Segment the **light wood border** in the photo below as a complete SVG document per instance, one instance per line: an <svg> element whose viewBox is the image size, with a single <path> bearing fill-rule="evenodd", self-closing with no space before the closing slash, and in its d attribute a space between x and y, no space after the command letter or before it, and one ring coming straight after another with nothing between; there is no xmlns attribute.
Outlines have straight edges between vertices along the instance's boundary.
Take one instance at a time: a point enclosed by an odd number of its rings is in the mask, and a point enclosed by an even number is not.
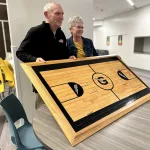
<svg viewBox="0 0 150 150"><path fill-rule="evenodd" d="M71 59L66 60L62 60L48 61L45 63L34 63L36 62L30 63L22 63L21 65L23 69L29 78L30 80L36 88L39 93L44 101L46 105L51 112L54 117L68 139L72 146L74 146L93 134L95 133L106 126L124 115L143 104L144 103L150 100L150 94L148 94L145 96L139 99L124 107L105 117L92 124L85 128L77 132L75 132L70 124L58 106L40 80L32 68L32 66L39 66L44 64L45 65L68 62L78 61L82 61L94 59L106 58L113 57L111 56L105 56L101 57L97 56L99 57L93 57L85 58L74 60L69 60ZM125 64L122 60L120 61L124 64ZM118 57L119 59L121 58L119 57ZM129 68L128 69L131 71Z"/></svg>

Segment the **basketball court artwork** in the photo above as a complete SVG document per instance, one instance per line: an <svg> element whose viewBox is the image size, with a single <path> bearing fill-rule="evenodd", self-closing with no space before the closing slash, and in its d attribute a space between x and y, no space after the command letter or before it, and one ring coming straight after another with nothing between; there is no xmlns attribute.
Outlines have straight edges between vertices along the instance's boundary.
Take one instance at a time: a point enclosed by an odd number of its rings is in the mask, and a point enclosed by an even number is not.
<svg viewBox="0 0 150 150"><path fill-rule="evenodd" d="M150 92L149 87L134 74L125 64L119 57L115 56L106 56L102 57L94 57L82 59L72 60L66 60L48 61L45 63L25 63L21 64L24 70L31 81L34 85L61 128L72 146L74 146L98 131L112 122L119 118L146 102L150 100Z"/></svg>

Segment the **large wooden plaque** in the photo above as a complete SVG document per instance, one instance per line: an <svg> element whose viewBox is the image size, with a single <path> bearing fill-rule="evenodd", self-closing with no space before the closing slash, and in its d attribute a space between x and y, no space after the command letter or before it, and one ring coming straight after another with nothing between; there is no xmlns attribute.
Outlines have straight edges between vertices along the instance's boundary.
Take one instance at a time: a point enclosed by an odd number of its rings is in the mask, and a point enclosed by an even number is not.
<svg viewBox="0 0 150 150"><path fill-rule="evenodd" d="M66 60L48 61L45 63L25 63L21 64L22 67L31 81L34 85L61 128L71 144L73 146L77 144L101 129L122 116L126 114L137 107L150 100L150 91L148 86L136 75L129 69L125 63L116 56L106 56L104 57L94 57L82 59L74 60Z"/></svg>

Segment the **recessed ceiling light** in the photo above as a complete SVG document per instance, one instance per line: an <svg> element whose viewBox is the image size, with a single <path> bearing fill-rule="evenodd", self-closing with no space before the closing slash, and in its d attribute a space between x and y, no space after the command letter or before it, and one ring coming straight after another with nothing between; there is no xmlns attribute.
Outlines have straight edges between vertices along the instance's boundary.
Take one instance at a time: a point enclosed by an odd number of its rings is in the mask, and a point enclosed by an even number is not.
<svg viewBox="0 0 150 150"><path fill-rule="evenodd" d="M127 0L128 3L132 6L134 6L134 4L132 0Z"/></svg>

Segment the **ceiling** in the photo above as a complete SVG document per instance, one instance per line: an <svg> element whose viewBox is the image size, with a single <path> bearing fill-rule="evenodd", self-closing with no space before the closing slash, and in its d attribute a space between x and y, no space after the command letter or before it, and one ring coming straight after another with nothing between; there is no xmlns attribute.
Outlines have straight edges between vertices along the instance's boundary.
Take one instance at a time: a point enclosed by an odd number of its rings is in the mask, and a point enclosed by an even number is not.
<svg viewBox="0 0 150 150"><path fill-rule="evenodd" d="M94 13L93 18L95 18L97 20L102 20L115 15L125 12L136 9L130 5L126 0L93 0L94 4ZM139 8L150 4L150 0L132 0L134 3L136 8Z"/></svg>

